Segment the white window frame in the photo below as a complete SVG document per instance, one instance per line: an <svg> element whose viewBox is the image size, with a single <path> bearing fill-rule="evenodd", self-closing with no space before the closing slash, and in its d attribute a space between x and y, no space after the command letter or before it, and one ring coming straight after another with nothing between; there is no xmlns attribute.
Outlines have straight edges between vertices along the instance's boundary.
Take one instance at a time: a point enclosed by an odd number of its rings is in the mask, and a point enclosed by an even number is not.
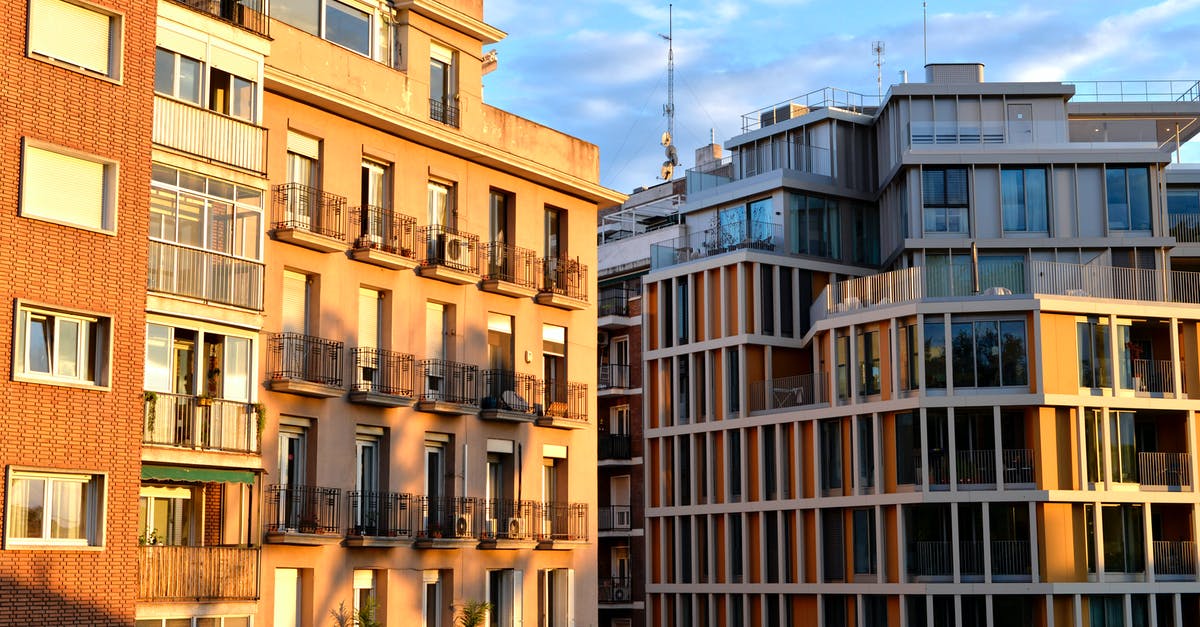
<svg viewBox="0 0 1200 627"><path fill-rule="evenodd" d="M35 548L39 549L52 548L75 549L82 548L103 547L105 538L106 493L107 473L89 471L30 468L10 466L6 470L5 493L5 518L4 549ZM54 481L83 484L86 506L80 509L87 519L83 539L57 539L46 537L52 516L43 514L43 536L33 538L17 538L13 536L14 483L16 479L45 480L47 489ZM52 500L44 497L44 509L49 509Z"/></svg>
<svg viewBox="0 0 1200 627"><path fill-rule="evenodd" d="M22 156L20 207L20 215L24 217L111 235L116 235L119 180L119 165L117 161L25 137L23 139ZM31 185L37 182L30 180L29 156L31 149L98 164L103 167L103 184L99 224L89 224L63 216L39 210L30 204L28 194Z"/></svg>
<svg viewBox="0 0 1200 627"><path fill-rule="evenodd" d="M12 371L14 380L30 382L90 388L109 389L111 368L112 322L110 317L88 312L61 309L17 301L16 306ZM75 355L77 370L76 376L60 375L56 373L57 368L54 344L62 321L76 321L80 323L79 344ZM48 372L38 372L30 370L29 360L31 323L35 316L53 319L54 337L48 351ZM94 356L95 364L94 379L86 379L86 363L90 354Z"/></svg>
<svg viewBox="0 0 1200 627"><path fill-rule="evenodd" d="M26 53L28 57L46 62L90 76L120 84L123 79L123 36L124 14L80 0L30 0L28 6L29 10L26 43ZM108 48L108 71L82 66L69 60L57 58L52 53L35 50L34 32L39 26L35 17L34 5L47 2L59 2L72 5L91 12L107 17L109 21ZM62 25L54 24L46 27L53 29L55 34L62 35Z"/></svg>

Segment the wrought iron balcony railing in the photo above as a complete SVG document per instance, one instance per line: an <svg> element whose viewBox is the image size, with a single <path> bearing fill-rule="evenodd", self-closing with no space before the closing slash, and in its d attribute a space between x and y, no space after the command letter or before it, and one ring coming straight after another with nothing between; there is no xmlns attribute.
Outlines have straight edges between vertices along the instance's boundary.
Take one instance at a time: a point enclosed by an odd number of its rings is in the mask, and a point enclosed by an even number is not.
<svg viewBox="0 0 1200 627"><path fill-rule="evenodd" d="M425 247L424 256L421 262L423 266L443 266L450 269L471 274L479 274L479 252L480 248L478 236L449 227L437 225L430 225L418 228L418 237Z"/></svg>
<svg viewBox="0 0 1200 627"><path fill-rule="evenodd" d="M542 541L586 541L588 537L588 508L586 503L568 503L551 502L539 504L539 522L537 532L538 539Z"/></svg>
<svg viewBox="0 0 1200 627"><path fill-rule="evenodd" d="M599 578L599 601L602 603L624 603L633 601L632 588L632 580L628 577Z"/></svg>
<svg viewBox="0 0 1200 627"><path fill-rule="evenodd" d="M430 119L456 128L459 127L459 111L458 107L442 100L434 99L430 99Z"/></svg>
<svg viewBox="0 0 1200 627"><path fill-rule="evenodd" d="M349 519L346 535L357 536L411 538L414 532L411 522L411 513L415 504L415 497L409 494L371 491L350 491L347 496Z"/></svg>
<svg viewBox="0 0 1200 627"><path fill-rule="evenodd" d="M354 224L351 235L353 245L357 248L371 248L415 260L417 256L417 227L415 218L387 208L367 205L351 208Z"/></svg>
<svg viewBox="0 0 1200 627"><path fill-rule="evenodd" d="M544 415L553 418L558 418L586 423L588 419L587 413L588 393L588 388L586 384L555 379L551 379L544 382Z"/></svg>
<svg viewBox="0 0 1200 627"><path fill-rule="evenodd" d="M483 371L483 387L480 405L483 410L499 410L507 412L535 415L543 408L537 403L540 379L533 375L505 370L490 369Z"/></svg>
<svg viewBox="0 0 1200 627"><path fill-rule="evenodd" d="M269 26L270 20L267 14L266 0L172 0L178 3L265 37L269 37Z"/></svg>
<svg viewBox="0 0 1200 627"><path fill-rule="evenodd" d="M622 287L610 287L601 289L598 300L598 316L629 316L629 301L632 291Z"/></svg>
<svg viewBox="0 0 1200 627"><path fill-rule="evenodd" d="M588 298L588 267L576 260L549 257L541 260L543 281L539 291L587 302Z"/></svg>
<svg viewBox="0 0 1200 627"><path fill-rule="evenodd" d="M273 191L272 229L295 229L344 241L346 228L346 201L345 197L325 192L321 189L297 183L289 183L274 186Z"/></svg>
<svg viewBox="0 0 1200 627"><path fill-rule="evenodd" d="M343 384L342 354L344 346L342 342L294 333L278 333L270 335L268 349L268 378L275 380L298 380L340 388Z"/></svg>
<svg viewBox="0 0 1200 627"><path fill-rule="evenodd" d="M267 506L264 515L267 533L311 533L336 534L340 532L338 522L340 518L341 490L336 488L301 485L270 485L267 490Z"/></svg>
<svg viewBox="0 0 1200 627"><path fill-rule="evenodd" d="M538 503L530 500L520 500L492 499L484 503L482 534L482 539L489 540L532 541L536 540L535 525Z"/></svg>
<svg viewBox="0 0 1200 627"><path fill-rule="evenodd" d="M418 401L432 401L472 407L479 407L477 384L478 367L471 365L439 359L425 359L415 361L416 373L415 390Z"/></svg>
<svg viewBox="0 0 1200 627"><path fill-rule="evenodd" d="M614 531L629 530L632 528L631 513L631 509L629 505L616 505L612 506L603 506L599 507L598 515L599 531Z"/></svg>
<svg viewBox="0 0 1200 627"><path fill-rule="evenodd" d="M258 310L263 309L263 263L226 255L211 251L151 240L149 244L149 259L148 290L201 299L212 302Z"/></svg>
<svg viewBox="0 0 1200 627"><path fill-rule="evenodd" d="M479 539L482 534L484 504L481 499L470 497L438 497L420 496L418 500L417 520L415 526L415 536L419 539Z"/></svg>
<svg viewBox="0 0 1200 627"><path fill-rule="evenodd" d="M352 358L354 365L354 382L351 390L358 392L368 392L400 397L413 397L415 388L415 372L414 357L410 354L375 348L360 348L352 348Z"/></svg>
<svg viewBox="0 0 1200 627"><path fill-rule="evenodd" d="M143 443L150 444L245 453L259 453L260 449L257 419L252 406L248 403L188 395L152 392L147 395L144 414Z"/></svg>
<svg viewBox="0 0 1200 627"><path fill-rule="evenodd" d="M631 436L626 434L602 434L598 434L598 458L602 460L607 459L627 460L632 458Z"/></svg>
<svg viewBox="0 0 1200 627"><path fill-rule="evenodd" d="M536 289L538 277L537 273L538 259L534 251L509 244L490 242L483 246L484 261L482 278L486 280L497 280L515 284L525 288Z"/></svg>

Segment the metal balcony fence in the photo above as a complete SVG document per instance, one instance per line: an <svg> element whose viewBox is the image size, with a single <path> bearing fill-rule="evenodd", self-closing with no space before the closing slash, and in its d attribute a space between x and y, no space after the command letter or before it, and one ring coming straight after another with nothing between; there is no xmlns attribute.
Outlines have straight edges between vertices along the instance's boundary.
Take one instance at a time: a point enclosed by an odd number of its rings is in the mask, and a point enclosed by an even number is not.
<svg viewBox="0 0 1200 627"><path fill-rule="evenodd" d="M1035 480L1033 463L1034 458L1032 449L1004 449L1001 451L1003 470L1003 476L1005 484L1033 484Z"/></svg>
<svg viewBox="0 0 1200 627"><path fill-rule="evenodd" d="M375 348L360 348L352 349L352 358L354 366L354 381L352 385L353 391L374 393L402 397L413 397L415 388L415 372L414 357L410 354Z"/></svg>
<svg viewBox="0 0 1200 627"><path fill-rule="evenodd" d="M336 488L301 485L270 485L267 490L267 505L264 517L267 522L266 527L268 533L283 533L287 532L336 534L340 532L338 521L340 520L341 490Z"/></svg>
<svg viewBox="0 0 1200 627"><path fill-rule="evenodd" d="M312 187L298 183L289 183L274 186L273 194L272 229L294 229L341 240L345 240L346 222L346 198Z"/></svg>
<svg viewBox="0 0 1200 627"><path fill-rule="evenodd" d="M629 298L631 295L631 290L623 287L607 287L600 290L598 301L598 315L602 317L605 316L629 316Z"/></svg>
<svg viewBox="0 0 1200 627"><path fill-rule="evenodd" d="M630 374L631 370L629 364L600 364L598 374L598 388L602 390L616 388L631 388L631 383Z"/></svg>
<svg viewBox="0 0 1200 627"><path fill-rule="evenodd" d="M1191 487L1191 455L1186 453L1156 452L1138 452L1138 464L1139 482L1143 485L1174 487Z"/></svg>
<svg viewBox="0 0 1200 627"><path fill-rule="evenodd" d="M551 502L547 503L539 503L537 534L538 539L544 541L586 541L588 537L588 508L586 503L570 503Z"/></svg>
<svg viewBox="0 0 1200 627"><path fill-rule="evenodd" d="M352 208L351 213L354 220L354 227L351 235L355 248L370 248L412 259L417 259L417 227L415 218L387 208L367 205Z"/></svg>
<svg viewBox="0 0 1200 627"><path fill-rule="evenodd" d="M486 540L495 540L499 539L517 541L532 541L536 539L535 528L537 505L536 501L526 500L492 499L486 501L484 509L484 518L481 537Z"/></svg>
<svg viewBox="0 0 1200 627"><path fill-rule="evenodd" d="M542 407L536 403L540 383L540 379L533 375L505 370L491 369L482 371L483 388L479 406L485 410L496 410L535 415Z"/></svg>
<svg viewBox="0 0 1200 627"><path fill-rule="evenodd" d="M984 562L984 543L980 541L959 541L959 564L961 576L981 576L985 573Z"/></svg>
<svg viewBox="0 0 1200 627"><path fill-rule="evenodd" d="M530 289L536 289L538 278L537 271L538 259L534 251L509 244L490 242L483 246L484 261L482 278L486 280L495 280L507 282Z"/></svg>
<svg viewBox="0 0 1200 627"><path fill-rule="evenodd" d="M674 239L651 245L651 266L655 270L695 260L719 255L740 250L751 250L768 253L785 254L783 226L765 221L754 221L748 224L744 220L724 224Z"/></svg>
<svg viewBox="0 0 1200 627"><path fill-rule="evenodd" d="M824 386L828 380L828 375L817 376L812 373L750 382L749 410L753 412L774 409L798 407L817 404L825 402L826 391Z"/></svg>
<svg viewBox="0 0 1200 627"><path fill-rule="evenodd" d="M173 1L260 35L268 38L270 20L267 14L267 0L173 0Z"/></svg>
<svg viewBox="0 0 1200 627"><path fill-rule="evenodd" d="M185 296L223 304L258 310L263 309L263 264L211 251L151 240L149 244L149 269L147 286L149 290Z"/></svg>
<svg viewBox="0 0 1200 627"><path fill-rule="evenodd" d="M356 536L410 538L414 535L410 516L415 503L413 495L390 492L368 491L352 491L347 493L348 514L347 535Z"/></svg>
<svg viewBox="0 0 1200 627"><path fill-rule="evenodd" d="M473 407L479 407L477 383L478 371L477 366L439 359L415 360L416 376L416 395L419 401L441 402Z"/></svg>
<svg viewBox="0 0 1200 627"><path fill-rule="evenodd" d="M425 250L421 262L423 266L441 266L454 270L478 275L480 246L478 236L449 227L438 225L429 225L418 229L418 240L423 243Z"/></svg>
<svg viewBox="0 0 1200 627"><path fill-rule="evenodd" d="M910 544L909 549L910 559L908 565L909 574L924 577L947 577L952 575L952 565L951 544L947 541L917 541Z"/></svg>
<svg viewBox="0 0 1200 627"><path fill-rule="evenodd" d="M1200 214L1168 213L1168 233L1181 243L1195 243L1200 242Z"/></svg>
<svg viewBox="0 0 1200 627"><path fill-rule="evenodd" d="M278 380L297 380L337 387L341 387L343 383L342 355L344 346L343 342L295 333L276 333L269 336L268 349L268 378Z"/></svg>
<svg viewBox="0 0 1200 627"><path fill-rule="evenodd" d="M929 455L928 471L929 473L929 482L931 486L939 485L943 486L949 484L949 462L948 455L945 451L939 450L930 450ZM920 461L920 452L918 449L916 456L918 463L917 476L921 477Z"/></svg>
<svg viewBox="0 0 1200 627"><path fill-rule="evenodd" d="M1194 541L1180 540L1153 540L1152 545L1155 575L1164 576L1193 576L1197 575L1196 564L1196 549Z"/></svg>
<svg viewBox="0 0 1200 627"><path fill-rule="evenodd" d="M187 601L253 600L259 597L258 574L260 549L252 547L218 546L187 546L146 545L138 547L138 600Z"/></svg>
<svg viewBox="0 0 1200 627"><path fill-rule="evenodd" d="M957 450L957 480L959 484L996 484L995 451L990 449L984 450Z"/></svg>
<svg viewBox="0 0 1200 627"><path fill-rule="evenodd" d="M631 509L629 505L616 505L612 506L602 506L598 508L599 531L630 530L632 525L631 516Z"/></svg>
<svg viewBox="0 0 1200 627"><path fill-rule="evenodd" d="M599 602L604 603L622 603L632 601L632 580L628 577L608 577L604 578L599 578Z"/></svg>
<svg viewBox="0 0 1200 627"><path fill-rule="evenodd" d="M588 267L577 260L548 257L541 260L543 282L540 288L541 292L550 293L583 301L588 301Z"/></svg>
<svg viewBox="0 0 1200 627"><path fill-rule="evenodd" d="M459 108L445 101L430 98L430 118L436 121L456 128L459 127Z"/></svg>
<svg viewBox="0 0 1200 627"><path fill-rule="evenodd" d="M603 433L598 435L598 458L602 460L607 459L627 460L632 458L631 441L631 436L627 434L605 434Z"/></svg>
<svg viewBox="0 0 1200 627"><path fill-rule="evenodd" d="M588 421L587 411L588 387L585 383L569 382L558 379L549 379L543 383L544 415L549 417L584 422Z"/></svg>
<svg viewBox="0 0 1200 627"><path fill-rule="evenodd" d="M471 497L436 497L422 496L417 499L418 503L417 518L414 525L416 538L427 539L480 538L482 534L484 507L482 499Z"/></svg>
<svg viewBox="0 0 1200 627"><path fill-rule="evenodd" d="M152 136L153 142L177 150L262 174L266 174L266 163L267 129L242 119L228 115L194 104L155 94L153 102L153 121Z"/></svg>
<svg viewBox="0 0 1200 627"><path fill-rule="evenodd" d="M1031 574L1030 542L1026 540L991 540L991 560L992 574L998 576L1027 576Z"/></svg>
<svg viewBox="0 0 1200 627"><path fill-rule="evenodd" d="M154 398L145 400L143 442L151 444L245 453L258 453L260 449L257 419L252 406L248 403L188 395L161 393L152 393Z"/></svg>
<svg viewBox="0 0 1200 627"><path fill-rule="evenodd" d="M1174 393L1174 370L1172 360L1129 359L1129 364L1132 376L1132 381L1128 382L1134 390L1153 393Z"/></svg>

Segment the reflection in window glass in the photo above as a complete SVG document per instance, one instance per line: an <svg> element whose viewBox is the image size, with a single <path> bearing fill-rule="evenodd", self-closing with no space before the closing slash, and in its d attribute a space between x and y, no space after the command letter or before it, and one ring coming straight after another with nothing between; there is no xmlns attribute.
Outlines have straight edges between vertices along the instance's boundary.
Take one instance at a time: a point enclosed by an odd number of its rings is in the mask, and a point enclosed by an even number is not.
<svg viewBox="0 0 1200 627"><path fill-rule="evenodd" d="M325 38L333 42L365 55L370 56L370 16L365 12L354 8L336 0L326 0L325 21Z"/></svg>
<svg viewBox="0 0 1200 627"><path fill-rule="evenodd" d="M945 324L940 321L925 321L924 326L925 381L926 388L946 388L945 350Z"/></svg>

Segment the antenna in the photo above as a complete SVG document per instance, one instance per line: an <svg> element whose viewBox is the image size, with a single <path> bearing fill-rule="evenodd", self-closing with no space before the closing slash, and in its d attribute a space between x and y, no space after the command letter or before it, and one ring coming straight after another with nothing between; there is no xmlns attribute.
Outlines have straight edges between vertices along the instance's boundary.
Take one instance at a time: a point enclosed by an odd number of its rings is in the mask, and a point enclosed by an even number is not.
<svg viewBox="0 0 1200 627"><path fill-rule="evenodd" d="M928 66L928 49L927 42L928 44L927 32L927 1L923 0L922 4L923 14L923 42L924 64Z"/></svg>
<svg viewBox="0 0 1200 627"><path fill-rule="evenodd" d="M884 62L885 42L877 40L872 43L872 52L876 58L875 63L877 70L877 96L881 99L882 93L882 66Z"/></svg>
<svg viewBox="0 0 1200 627"><path fill-rule="evenodd" d="M660 179L671 180L674 168L679 164L677 150L672 144L674 131L674 115L675 111L673 94L674 89L673 26L673 5L669 3L669 29L667 35L658 34L668 42L668 82L667 103L662 110L668 121L667 130L663 135L660 143L664 146L667 159L662 166Z"/></svg>

